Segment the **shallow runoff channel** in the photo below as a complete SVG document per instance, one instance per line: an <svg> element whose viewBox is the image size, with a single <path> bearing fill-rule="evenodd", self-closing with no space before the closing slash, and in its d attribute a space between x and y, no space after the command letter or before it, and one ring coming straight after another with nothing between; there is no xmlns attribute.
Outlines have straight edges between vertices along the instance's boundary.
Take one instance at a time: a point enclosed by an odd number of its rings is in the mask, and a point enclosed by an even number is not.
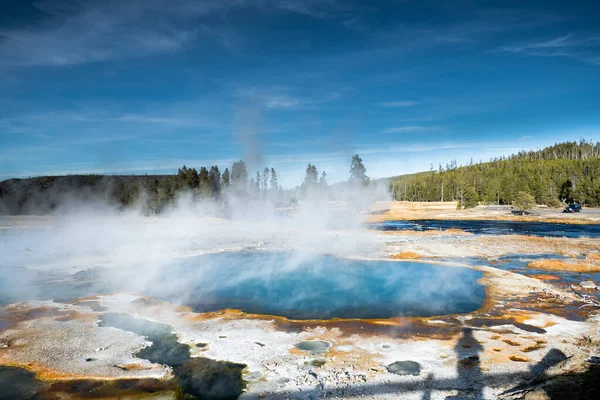
<svg viewBox="0 0 600 400"><path fill-rule="evenodd" d="M579 238L583 237L594 238L600 238L600 224L577 224L534 222L508 221L486 220L396 220L394 221L387 221L370 225L374 229L388 231L400 231L404 230L413 231L424 231L439 230L458 229L475 234L490 235L523 235L547 237L558 237Z"/></svg>

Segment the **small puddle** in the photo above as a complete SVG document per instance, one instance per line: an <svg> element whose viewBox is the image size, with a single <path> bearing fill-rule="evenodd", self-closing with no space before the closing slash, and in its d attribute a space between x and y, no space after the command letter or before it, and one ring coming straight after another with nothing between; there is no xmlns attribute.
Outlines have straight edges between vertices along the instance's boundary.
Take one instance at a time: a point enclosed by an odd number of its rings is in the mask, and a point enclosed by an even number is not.
<svg viewBox="0 0 600 400"><path fill-rule="evenodd" d="M312 354L322 354L326 353L329 349L331 345L329 342L319 341L305 341L295 344L295 347L300 350L305 351Z"/></svg>
<svg viewBox="0 0 600 400"><path fill-rule="evenodd" d="M421 369L420 364L414 361L406 360L408 361L397 361L387 366L386 369L391 373L402 376L407 375L411 375L416 376L420 375Z"/></svg>

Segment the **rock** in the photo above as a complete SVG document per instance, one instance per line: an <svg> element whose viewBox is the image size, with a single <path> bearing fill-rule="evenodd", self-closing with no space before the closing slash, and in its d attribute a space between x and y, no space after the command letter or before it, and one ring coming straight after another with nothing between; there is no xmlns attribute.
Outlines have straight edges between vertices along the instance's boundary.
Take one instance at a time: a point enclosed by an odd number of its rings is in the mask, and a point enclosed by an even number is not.
<svg viewBox="0 0 600 400"><path fill-rule="evenodd" d="M326 364L326 361L324 360L315 359L315 360L306 361L305 364L306 365L316 367L318 368Z"/></svg>
<svg viewBox="0 0 600 400"><path fill-rule="evenodd" d="M583 374L588 370L588 366L585 361L586 361L586 356L582 354L577 354L566 359L552 366L543 372L547 379L548 378L568 374Z"/></svg>
<svg viewBox="0 0 600 400"><path fill-rule="evenodd" d="M406 361L397 361L387 366L386 368L388 372L393 373L399 375L411 375L416 376L420 375L421 367L419 363L412 361L408 360Z"/></svg>
<svg viewBox="0 0 600 400"><path fill-rule="evenodd" d="M550 398L547 394L543 389L538 389L536 390L528 393L524 396L524 400L550 400Z"/></svg>
<svg viewBox="0 0 600 400"><path fill-rule="evenodd" d="M600 357L596 356L591 356L587 361L588 363L595 364L600 364Z"/></svg>
<svg viewBox="0 0 600 400"><path fill-rule="evenodd" d="M581 288L588 289L596 289L597 287L593 281L591 280L586 280L581 282L580 281L579 285Z"/></svg>
<svg viewBox="0 0 600 400"><path fill-rule="evenodd" d="M564 399L596 399L600 398L600 369L598 365L586 361L586 357L581 354L576 354L561 361L540 372L532 379L523 383L519 386L502 393L499 398L505 400L514 400L518 399L533 400Z"/></svg>

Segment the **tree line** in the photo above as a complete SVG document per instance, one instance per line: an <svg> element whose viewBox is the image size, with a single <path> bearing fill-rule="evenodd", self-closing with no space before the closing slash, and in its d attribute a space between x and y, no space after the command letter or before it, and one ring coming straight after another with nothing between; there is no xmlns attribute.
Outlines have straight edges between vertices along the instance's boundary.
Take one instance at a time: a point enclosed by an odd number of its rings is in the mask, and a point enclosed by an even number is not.
<svg viewBox="0 0 600 400"><path fill-rule="evenodd" d="M68 201L74 201L87 203L106 201L123 209L138 206L147 214L158 214L176 202L178 197L185 194L193 201L211 200L226 213L231 201L239 200L238 208L245 203L261 201L270 203L278 207L293 205L306 198L313 197L324 201L332 195L325 170L320 173L316 166L309 163L303 183L295 188L283 189L279 182L277 171L273 168L265 167L250 178L246 163L240 159L221 172L218 166L191 168L184 165L173 175L84 175L46 176L24 179L11 179L0 182L0 214L46 214ZM369 180L365 173L365 168L360 157L356 155L352 158L349 181L357 181L367 184Z"/></svg>
<svg viewBox="0 0 600 400"><path fill-rule="evenodd" d="M560 143L537 151L523 151L511 156L495 158L488 162L472 163L458 167L456 161L452 161L444 166L440 164L436 170L433 166L429 172L400 176L392 179L391 189L394 199L409 201L459 201L459 207L471 208L479 203L492 204L514 204L520 191L534 197L536 204L545 204L552 207L558 207L563 203L578 201L585 205L600 206L600 142L581 141Z"/></svg>
<svg viewBox="0 0 600 400"><path fill-rule="evenodd" d="M241 160L233 163L231 170L227 167L222 173L217 165L208 167L190 168L185 165L177 171L176 175L167 175L137 182L131 185L126 185L124 181L119 181L111 192L111 199L124 207L136 204L141 200L148 213L159 213L166 207L174 203L177 197L183 193L188 193L193 201L212 200L219 202L224 200L226 195L232 195L249 200L267 199L279 204L283 199L283 189L278 183L278 177L275 169L265 167L262 173L257 170L256 177L248 180L248 173L246 163Z"/></svg>
<svg viewBox="0 0 600 400"><path fill-rule="evenodd" d="M268 201L277 206L284 206L295 205L302 199L309 197L319 196L327 198L329 186L326 179L327 175L323 170L319 176L317 167L309 162L304 180L300 186L286 190L279 184L276 170L272 167L257 171L255 176L249 179L248 169L245 161L241 160L233 163L230 171L229 166L221 173L217 165L208 168L203 166L198 170L184 166L178 170L176 175L169 175L141 181L140 185L126 185L124 181L119 181L111 192L111 198L123 207L127 207L138 203L142 195L146 197L143 202L148 213L159 213L166 207L174 203L178 195L184 193L189 193L194 201L210 199L222 203L226 200L226 195L232 195L242 200L255 201ZM351 160L350 175L349 181L367 185L369 181L363 161L358 155L354 155Z"/></svg>

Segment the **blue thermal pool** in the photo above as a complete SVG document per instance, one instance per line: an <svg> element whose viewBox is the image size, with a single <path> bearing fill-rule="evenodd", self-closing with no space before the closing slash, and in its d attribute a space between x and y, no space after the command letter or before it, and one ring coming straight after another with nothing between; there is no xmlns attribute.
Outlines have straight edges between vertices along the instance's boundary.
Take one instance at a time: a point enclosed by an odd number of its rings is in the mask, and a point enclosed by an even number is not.
<svg viewBox="0 0 600 400"><path fill-rule="evenodd" d="M157 297L172 298L183 292L187 294L183 302L200 312L231 308L253 313L283 316L292 319L371 318L386 318L400 316L426 316L470 312L480 308L485 297L484 287L476 282L483 274L467 268L448 267L430 263L349 260L330 256L319 256L300 258L294 253L233 252L202 256L186 260L173 268L172 273L164 278L162 286L178 288L172 293L164 293L162 289L155 292L151 289L149 295Z"/></svg>

